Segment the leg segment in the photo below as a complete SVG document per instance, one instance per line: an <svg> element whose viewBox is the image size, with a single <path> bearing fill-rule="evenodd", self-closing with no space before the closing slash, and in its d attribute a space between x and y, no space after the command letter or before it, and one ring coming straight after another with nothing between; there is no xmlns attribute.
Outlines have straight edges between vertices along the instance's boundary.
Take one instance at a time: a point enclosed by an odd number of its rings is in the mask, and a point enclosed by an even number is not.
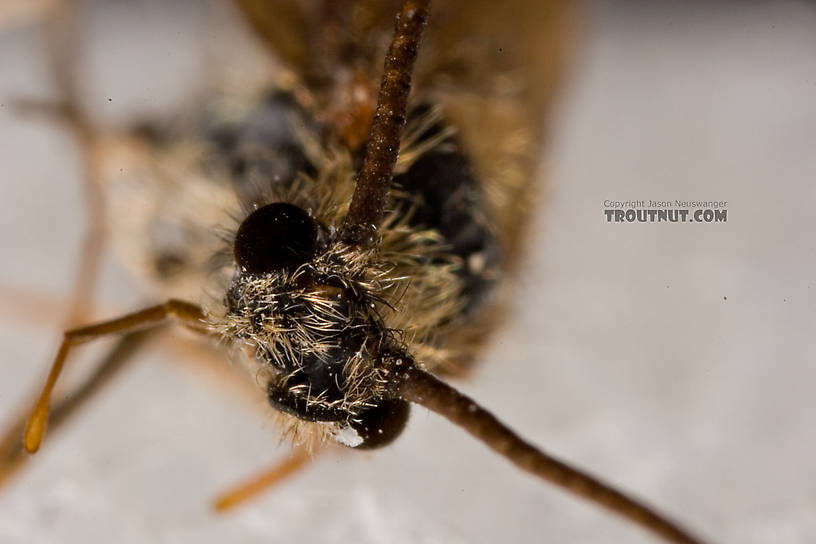
<svg viewBox="0 0 816 544"><path fill-rule="evenodd" d="M231 509L249 500L305 467L311 456L303 449L297 449L292 451L291 455L285 460L239 484L220 495L214 500L213 507L218 511L223 512Z"/></svg>
<svg viewBox="0 0 816 544"><path fill-rule="evenodd" d="M57 402L51 411L49 419L51 430L58 428L99 391L132 360L133 355L149 340L155 331L140 331L129 334L123 338L110 350L94 372L86 381L69 395L65 396ZM13 420L0 440L0 487L18 470L29 457L25 454L22 440L28 414L19 414Z"/></svg>
<svg viewBox="0 0 816 544"><path fill-rule="evenodd" d="M167 320L171 319L202 333L207 332L203 311L197 306L180 300L169 300L168 302L106 322L67 331L53 363L43 390L27 424L24 435L24 447L30 453L36 452L41 443L48 417L51 395L71 348L98 338L113 334L129 332L156 326Z"/></svg>

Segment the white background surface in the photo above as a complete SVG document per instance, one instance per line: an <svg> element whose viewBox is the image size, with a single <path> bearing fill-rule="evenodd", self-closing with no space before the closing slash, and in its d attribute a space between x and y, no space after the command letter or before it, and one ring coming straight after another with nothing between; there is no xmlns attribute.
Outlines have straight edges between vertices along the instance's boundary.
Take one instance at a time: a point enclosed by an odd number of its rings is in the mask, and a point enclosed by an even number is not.
<svg viewBox="0 0 816 544"><path fill-rule="evenodd" d="M653 6L643 12L619 2L588 2L583 8L572 76L555 123L550 155L552 178L512 320L470 382L457 384L535 442L647 499L717 542L813 542L816 538L813 413L816 409L813 331L816 314L816 246L813 241L816 161L816 13L812 4L782 1L741 5ZM440 418L415 409L409 429L393 447L373 453L328 457L237 513L217 518L208 507L212 495L283 455L261 417L153 349L65 431L50 438L34 463L0 494L0 542L28 544L74 542L440 542L652 542L642 532L519 473ZM77 163L70 140L52 126L19 119L6 107L0 108L0 286L62 298L71 284L82 222ZM192 88L202 69L195 44L212 36L201 9L169 9L156 2L140 11L136 28L119 7L93 18L88 104L111 123L127 114L167 111ZM59 311L30 320L0 301L0 415L16 408L39 383L58 336ZM717 225L608 225L602 215L603 199L727 199L729 222ZM36 34L20 27L0 34L0 97L43 94L48 82ZM132 308L144 300L115 263L107 263L102 306L113 311Z"/></svg>

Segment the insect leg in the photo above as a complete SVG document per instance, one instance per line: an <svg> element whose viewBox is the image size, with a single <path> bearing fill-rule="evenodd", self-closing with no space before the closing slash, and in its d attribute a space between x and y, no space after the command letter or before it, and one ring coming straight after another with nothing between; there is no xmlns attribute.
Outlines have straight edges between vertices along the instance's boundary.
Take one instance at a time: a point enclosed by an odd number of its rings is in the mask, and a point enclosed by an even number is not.
<svg viewBox="0 0 816 544"><path fill-rule="evenodd" d="M147 330L132 333L122 338L111 348L93 373L79 386L70 393L65 395L55 404L50 413L49 424L52 431L60 427L106 385L131 361L133 357L147 342L155 331ZM23 436L28 413L20 413L13 420L0 440L0 486L7 482L10 477L18 471L29 457L24 453Z"/></svg>
<svg viewBox="0 0 816 544"><path fill-rule="evenodd" d="M96 284L101 256L105 241L105 200L101 185L102 151L100 134L84 113L80 104L81 91L76 78L77 54L80 36L78 28L79 7L76 2L64 0L57 2L50 16L46 18L43 30L50 68L61 102L61 118L72 134L80 149L83 170L82 187L87 217L79 259L77 265L73 295L66 321L70 326L81 320L90 312L93 289Z"/></svg>
<svg viewBox="0 0 816 544"><path fill-rule="evenodd" d="M94 395L102 390L132 360L134 355L157 333L156 329L133 332L119 340L115 346L109 351L92 375L74 390L55 403L49 414L49 428L52 432L58 429L80 410ZM219 495L213 506L220 511L225 511L240 505L308 466L307 462L313 458L305 449L293 450L290 457L260 474ZM29 457L25 452L22 439L26 424L27 414L23 413L18 415L8 427L0 440L0 487L22 468ZM219 374L219 383L223 384L223 374Z"/></svg>
<svg viewBox="0 0 816 544"><path fill-rule="evenodd" d="M82 239L82 244L75 274L75 279L66 320L69 325L80 321L90 313L92 305L93 289L97 281L100 260L106 237L104 228L105 214L104 196L100 184L101 151L95 136L74 107L68 104L25 99L13 100L12 107L18 112L25 115L41 116L51 121L67 124L76 135L82 149L84 169L82 188L87 217Z"/></svg>
<svg viewBox="0 0 816 544"><path fill-rule="evenodd" d="M259 390L256 385L223 364L223 358L217 356L217 352L191 338L152 338L157 331L153 329L130 333L118 341L100 362L94 372L81 384L54 403L49 416L49 431L60 428L112 380L132 360L134 355L150 340L156 340L160 347L172 353L172 360L196 367L190 370L202 373L222 390L228 389L239 400L267 415L269 406L265 396L257 396ZM219 510L228 510L240 505L287 478L308 467L309 456L305 450L294 450L289 458L223 493L214 502L214 507ZM28 413L23 411L11 420L0 438L0 488L22 468L29 457L25 452L22 440ZM0 307L12 306L16 316L27 310L32 314L31 322L40 323L49 317L48 312L53 310L54 296L41 297L36 293L4 292L0 286Z"/></svg>
<svg viewBox="0 0 816 544"><path fill-rule="evenodd" d="M83 166L83 189L87 218L76 274L65 322L69 327L82 319L90 310L105 238L104 223L104 200L100 184L101 151L98 144L101 139L79 107L79 90L74 73L78 35L76 29L76 7L64 2L48 2L40 23L50 70L59 98L51 101L20 99L14 102L15 109L21 113L37 115L67 127L79 145ZM140 342L140 336L123 340L112 350L88 382L64 402L59 402L54 414L62 421L96 391L114 366L121 366ZM0 482L16 469L24 458L20 449L19 439L24 417L11 427L0 444ZM49 312L53 312L53 302L45 305Z"/></svg>
<svg viewBox="0 0 816 544"><path fill-rule="evenodd" d="M214 500L213 507L220 512L227 511L251 499L301 470L307 466L307 462L313 458L305 448L299 448L292 451L288 458L236 485L232 488L221 494Z"/></svg>
<svg viewBox="0 0 816 544"><path fill-rule="evenodd" d="M0 285L0 317L4 322L14 320L15 324L42 328L52 326L57 327L61 326L58 322L62 318L55 314L63 313L63 309L68 307L69 299L64 295L40 289L36 290L16 286Z"/></svg>
<svg viewBox="0 0 816 544"><path fill-rule="evenodd" d="M206 333L203 311L196 305L182 301L172 299L163 304L158 305L112 320L67 331L52 365L46 383L27 424L24 435L24 447L30 453L36 452L41 443L48 417L51 395L69 352L73 347L107 335L130 332L159 325L168 319L172 319L201 333Z"/></svg>

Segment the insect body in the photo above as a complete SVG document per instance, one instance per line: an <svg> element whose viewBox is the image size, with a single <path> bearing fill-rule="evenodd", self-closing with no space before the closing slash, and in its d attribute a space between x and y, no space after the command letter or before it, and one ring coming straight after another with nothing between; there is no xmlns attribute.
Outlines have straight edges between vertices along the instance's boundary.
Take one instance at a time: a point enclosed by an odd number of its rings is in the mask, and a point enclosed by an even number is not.
<svg viewBox="0 0 816 544"><path fill-rule="evenodd" d="M449 418L522 469L567 488L677 542L695 542L683 530L621 493L551 457L521 439L489 413L428 372L449 373L467 368L500 306L498 282L512 271L524 222L538 136L525 117L537 120L551 91L526 62L507 61L503 54L536 43L514 17L539 12L522 3L512 19L487 17L477 5L466 11L452 4L439 9L437 26L473 30L480 19L496 32L477 47L490 75L480 82L464 62L469 54L447 45L448 33L429 34L428 47L441 53L413 69L428 9L427 2L407 2L400 8L376 104L370 79L372 52L380 42L382 14L398 10L387 3L353 3L338 12L328 4L287 10L287 25L322 29L317 43L277 43L280 20L265 18L262 2L240 2L252 22L289 63L300 66L305 85L279 85L240 114L198 117L199 138L172 137L153 131L149 152L153 166L136 175L171 195L179 179L167 179L165 164L184 164L184 191L199 202L163 222L154 220L141 242L152 247L143 271L163 283L208 283L211 297L201 305L175 298L117 319L67 332L42 394L28 422L23 445L30 453L37 450L44 434L52 390L72 347L101 336L137 330L171 320L225 341L261 384L270 406L282 414L284 428L298 439L332 439L354 448L375 448L391 443L405 427L410 403L418 403ZM184 214L210 217L220 207L235 223L218 238L201 236ZM123 207L112 214L127 224L130 183L112 200ZM493 139L475 135L485 122L493 131ZM320 72L321 64L331 61L332 73ZM412 74L417 81L409 107Z"/></svg>
<svg viewBox="0 0 816 544"><path fill-rule="evenodd" d="M205 115L195 114L183 129L152 128L151 155L156 167L126 177L110 187L114 233L122 247L142 249L125 256L167 295L200 301L201 286L216 295L205 302L214 327L224 338L235 339L283 373L273 380L265 363L250 372L263 374L271 402L284 413L321 411L333 414L333 425L308 425L313 417L288 420L283 426L302 438L339 431L339 404L358 412L375 398L381 378L365 361L373 345L400 344L427 368L449 373L464 372L498 322L505 301L499 281L512 275L530 203L525 199L533 190L540 124L520 121L542 114L552 92L557 52L550 52L530 81L506 81L527 72L512 50L552 43L555 39L516 33L517 17L530 16L524 26L554 18L520 1L521 14L490 20L493 36L451 47L456 32L469 33L465 19L481 20L487 15L452 4L439 7L433 16L438 25L427 34L423 46L441 55L420 56L402 144L377 250L338 244L365 149L359 132L367 136L375 101L382 53L390 37L389 21L400 4L354 2L325 21L306 8L284 10L291 28L327 25L328 30L314 33L314 40L284 44L264 16L268 9L251 2L241 3L266 40L296 68L304 84L285 79L239 100L228 94L208 104ZM281 214L308 231L302 244L292 241L298 235L266 236L250 225L277 224L282 202L294 207ZM305 370L324 385L314 394L282 393L274 381L284 376L294 391L309 390ZM485 53L496 68L477 75L471 59L473 47ZM201 223L225 227L224 240L202 235ZM325 73L325 55L337 55L337 49L354 49L356 55L334 59ZM474 133L486 125L496 132L490 145ZM150 211L134 215L132 203L147 193L153 196L137 208ZM227 264L212 274L213 254ZM355 361L342 369L332 362L353 356ZM314 54L287 53L294 47L314 50ZM269 257L265 263L252 261L256 253ZM366 97L372 104L354 102Z"/></svg>

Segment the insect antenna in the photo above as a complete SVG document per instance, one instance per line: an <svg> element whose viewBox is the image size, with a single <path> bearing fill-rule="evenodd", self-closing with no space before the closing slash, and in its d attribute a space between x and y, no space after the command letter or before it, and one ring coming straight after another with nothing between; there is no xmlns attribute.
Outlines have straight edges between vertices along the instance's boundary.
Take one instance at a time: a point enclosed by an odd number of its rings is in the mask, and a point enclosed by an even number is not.
<svg viewBox="0 0 816 544"><path fill-rule="evenodd" d="M411 78L423 28L428 18L429 0L407 0L396 18L395 35L385 59L383 75L376 108L362 164L349 209L342 228L342 238L349 243L371 247L376 246L378 240L377 231L382 221L402 135L406 120L408 98L411 87Z"/></svg>
<svg viewBox="0 0 816 544"><path fill-rule="evenodd" d="M442 416L463 429L521 469L601 506L655 534L670 542L689 544L698 544L702 542L661 514L598 479L543 452L520 437L491 413L471 399L429 373L418 368L412 363L403 371L396 387L395 395L402 399L422 406Z"/></svg>
<svg viewBox="0 0 816 544"><path fill-rule="evenodd" d="M475 437L520 468L601 506L671 542L697 544L702 542L661 514L603 482L541 451L521 438L492 414L474 401L432 375L420 369L410 357L403 355L398 360L391 393L394 397L420 405L443 416ZM413 69L423 28L428 16L429 1L406 0L396 20L395 35L387 55L376 109L364 157L348 212L341 231L343 241L363 247L376 247L379 240L377 232L383 217L405 123Z"/></svg>

